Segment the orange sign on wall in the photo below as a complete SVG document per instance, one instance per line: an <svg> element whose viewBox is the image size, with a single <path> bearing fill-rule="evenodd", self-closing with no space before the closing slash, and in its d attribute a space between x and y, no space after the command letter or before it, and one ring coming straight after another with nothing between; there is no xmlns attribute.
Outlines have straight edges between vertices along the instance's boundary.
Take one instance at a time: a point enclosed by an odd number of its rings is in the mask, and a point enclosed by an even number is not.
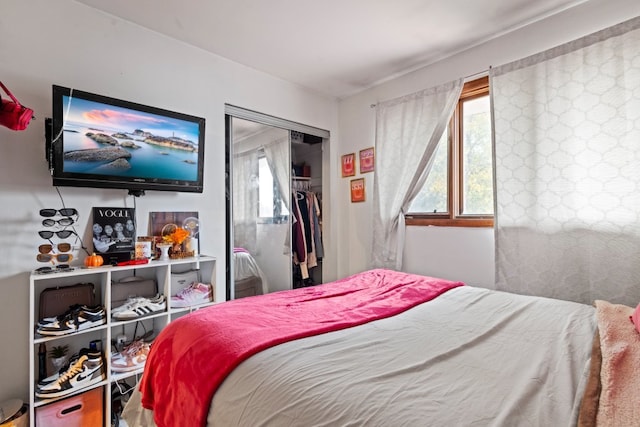
<svg viewBox="0 0 640 427"><path fill-rule="evenodd" d="M355 153L351 153L342 156L342 177L347 177L355 175Z"/></svg>
<svg viewBox="0 0 640 427"><path fill-rule="evenodd" d="M352 179L350 183L351 202L365 202L365 178Z"/></svg>

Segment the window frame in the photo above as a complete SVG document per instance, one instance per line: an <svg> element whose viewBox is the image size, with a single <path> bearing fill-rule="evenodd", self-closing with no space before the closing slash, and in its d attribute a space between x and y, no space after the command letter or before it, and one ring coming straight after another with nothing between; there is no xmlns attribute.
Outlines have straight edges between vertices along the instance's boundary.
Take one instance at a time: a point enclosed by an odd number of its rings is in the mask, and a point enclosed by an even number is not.
<svg viewBox="0 0 640 427"><path fill-rule="evenodd" d="M448 160L447 180L448 184L448 212L436 213L406 213L405 218L405 224L415 226L439 226L462 227L494 227L494 215L483 215L463 214L463 151L461 135L463 135L462 108L464 102L480 97L489 95L489 80L488 75L465 83L451 119L448 125L448 136L447 140Z"/></svg>

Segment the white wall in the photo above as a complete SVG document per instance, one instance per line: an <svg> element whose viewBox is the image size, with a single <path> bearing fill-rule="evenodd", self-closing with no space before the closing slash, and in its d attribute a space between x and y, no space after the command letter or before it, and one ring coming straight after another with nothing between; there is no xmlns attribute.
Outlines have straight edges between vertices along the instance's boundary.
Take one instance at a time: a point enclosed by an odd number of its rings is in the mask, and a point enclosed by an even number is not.
<svg viewBox="0 0 640 427"><path fill-rule="evenodd" d="M40 266L35 259L38 245L43 242L36 233L41 227L38 212L41 208L61 208L61 202L52 184L44 158L44 118L51 116L51 85L57 84L206 118L206 151L205 189L203 194L182 194L151 192L135 201L140 232L147 229L148 213L152 211L198 211L201 219L201 252L218 257L216 298L224 299L225 263L224 104L228 103L330 131L337 142L337 101L331 99L163 36L69 0L3 0L0 5L0 78L24 104L34 109L37 118L25 132L15 132L0 127L0 347L0 402L15 397L28 399L28 271ZM78 231L89 241L91 233L88 227L92 206L133 206L133 201L124 190L79 189L61 187L66 206L80 210Z"/></svg>
<svg viewBox="0 0 640 427"><path fill-rule="evenodd" d="M640 15L640 0L591 0L574 8L478 46L402 77L390 81L341 101L339 112L339 126L341 141L336 157L363 149L374 145L375 123L375 110L371 105L441 84L457 78L470 76L488 70L490 66L496 66L528 56ZM487 285L494 282L493 256L494 252L493 230L428 227L408 227L403 270L413 272L465 281L470 284ZM337 224L338 236L344 236L337 245L345 247L337 261L338 277L369 268L371 241L373 174L363 174L366 181L367 202L354 204L349 203L349 178L343 178L332 195L343 203L344 210L339 217L344 220Z"/></svg>

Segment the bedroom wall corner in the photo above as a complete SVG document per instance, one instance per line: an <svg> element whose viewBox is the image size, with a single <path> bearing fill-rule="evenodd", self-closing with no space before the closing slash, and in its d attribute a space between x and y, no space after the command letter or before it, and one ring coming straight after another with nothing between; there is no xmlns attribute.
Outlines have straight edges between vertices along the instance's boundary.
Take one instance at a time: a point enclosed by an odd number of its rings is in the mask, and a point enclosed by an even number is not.
<svg viewBox="0 0 640 427"><path fill-rule="evenodd" d="M467 50L405 75L382 83L367 90L341 100L339 106L339 129L342 143L334 160L339 165L340 155L354 152L375 145L375 109L370 107L378 102L409 94L450 81L455 78L475 75L488 70L490 66L495 66L526 57L640 15L640 3L636 0L590 0ZM406 238L406 249L415 254L405 254L404 270L431 275L436 273L453 279L464 277L469 284L489 285L494 283L494 238L492 229L466 232L451 228L439 230L408 230ZM345 275L365 270L370 265L372 198L373 173L365 174L367 189L367 201L363 203L349 203L348 179L341 178L335 195L341 204L340 215L345 221L339 224L338 234L342 240L340 272ZM449 251L432 252L428 258L416 255L442 245L449 246L452 242L456 243L456 256L474 262L470 263L455 263L451 261L452 255Z"/></svg>

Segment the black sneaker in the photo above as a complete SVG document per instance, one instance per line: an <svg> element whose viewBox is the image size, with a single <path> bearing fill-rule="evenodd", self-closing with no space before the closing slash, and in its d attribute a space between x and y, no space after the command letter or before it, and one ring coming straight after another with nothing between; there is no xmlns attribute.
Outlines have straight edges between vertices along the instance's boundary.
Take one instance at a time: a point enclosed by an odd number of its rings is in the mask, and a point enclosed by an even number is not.
<svg viewBox="0 0 640 427"><path fill-rule="evenodd" d="M97 350L93 350L86 348L82 348L79 352L72 355L69 359L57 372L52 375L48 377L38 381L38 387L42 387L55 381L68 370L70 366L76 362L82 355L87 355L90 359L98 357L101 357L101 352Z"/></svg>
<svg viewBox="0 0 640 427"><path fill-rule="evenodd" d="M47 336L57 336L69 334L106 323L106 314L103 306L95 306L93 307L83 306L76 311L72 311L62 319L38 327L37 333Z"/></svg>
<svg viewBox="0 0 640 427"><path fill-rule="evenodd" d="M35 393L36 397L43 399L56 398L62 397L102 381L105 377L102 354L99 351L98 354L83 354L73 363L69 367L58 379L51 383L42 386L38 386Z"/></svg>
<svg viewBox="0 0 640 427"><path fill-rule="evenodd" d="M47 325L52 323L56 321L61 321L67 316L74 312L79 311L83 306L79 304L75 304L70 306L68 310L62 314L56 316L43 318L38 321L37 326L39 327Z"/></svg>

